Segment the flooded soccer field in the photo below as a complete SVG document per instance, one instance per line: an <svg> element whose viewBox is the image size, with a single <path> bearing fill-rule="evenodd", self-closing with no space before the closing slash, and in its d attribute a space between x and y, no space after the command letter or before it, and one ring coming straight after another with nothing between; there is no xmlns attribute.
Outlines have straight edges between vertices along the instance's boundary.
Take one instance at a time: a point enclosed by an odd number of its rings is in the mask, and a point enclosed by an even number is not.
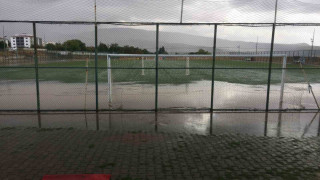
<svg viewBox="0 0 320 180"><path fill-rule="evenodd" d="M83 83L65 83L53 81L40 81L39 85L41 110L95 110L95 84L90 82L87 86ZM147 84L121 83L112 83L112 95L110 96L107 83L99 83L99 105L101 110L105 110L109 109L116 110L153 110L155 106L155 85ZM216 81L214 85L214 95L213 100L214 104L213 108L217 110L232 110L236 109L261 110L265 109L266 101L267 85L249 85L232 83ZM170 84L163 84L158 86L158 107L161 109L209 109L211 100L211 81L198 81L193 83L176 85ZM7 81L1 82L0 91L0 110L36 110L36 86L34 81ZM283 109L316 109L317 107L311 93L309 93L307 84L299 83L285 83ZM278 109L280 97L280 84L273 84L270 89L270 109ZM313 84L313 90L315 94L320 94L320 84Z"/></svg>
<svg viewBox="0 0 320 180"><path fill-rule="evenodd" d="M264 113L252 112L248 113L240 112L217 112L212 114L204 112L192 112L177 113L163 112L159 113L147 112L135 113L114 111L109 114L104 112L97 114L90 112L86 114L81 113L41 113L41 115L26 112L6 113L1 113L0 128L68 128L96 130L146 131L187 133L204 135L215 134L235 133L262 136L277 136L296 137L319 136L319 123L320 117L318 113L300 113L296 112L286 113ZM154 108L155 94L155 85L145 84L114 83L112 87L112 102L109 103L107 83L99 83L99 103L101 109L111 109L120 111L126 109L142 110ZM200 81L194 83L178 85L159 85L159 109L201 109L210 107L211 81ZM249 85L221 82L217 81L215 85L214 109L265 109L266 85ZM40 82L40 101L42 109L51 110L78 110L84 108L85 87L83 83ZM11 81L1 83L0 109L7 110L21 109L30 110L36 110L36 98L35 83L31 81ZM306 84L288 83L285 88L283 109L303 108L313 109L317 107L306 88ZM93 82L88 84L86 106L87 110L95 110L95 91ZM271 86L270 109L277 109L279 105L279 93L280 85L276 84ZM313 84L315 93L319 93L320 84Z"/></svg>
<svg viewBox="0 0 320 180"><path fill-rule="evenodd" d="M85 61L69 62L59 62L43 64L39 70L39 101L41 108L44 112L38 115L31 112L17 112L27 110L37 111L37 94L34 68L29 67L17 68L5 68L1 70L0 93L0 108L3 112L0 119L0 128L69 128L95 130L147 131L188 133L208 135L213 134L236 133L263 136L284 136L295 137L318 136L319 128L319 115L315 112L299 112L268 113L260 112L266 109L267 83L267 76L266 63L244 62L235 61L231 63L220 61L215 72L213 104L214 113L208 113L201 110L210 110L211 103L212 77L212 71L207 61L193 61L190 65L193 69L188 70L178 67L184 67L186 61L173 61L170 68L164 66L159 71L157 102L159 113L154 113L156 97L156 76L153 61L145 62L145 69L139 69L141 61L115 61L113 64L111 86L108 82L108 70L103 68L98 69L98 103L101 113L97 114L93 113L96 108L96 88L93 66L93 62L89 62L88 73L86 77L86 68L83 68ZM300 69L295 69L297 65L289 65L291 69L287 69L284 89L282 109L280 106L281 78L282 69L273 69L271 78L269 104L269 110L305 110L316 110L317 106ZM306 69L316 100L320 92L320 85L318 77L318 69ZM117 63L125 69L117 69ZM237 110L251 111L253 112L236 112ZM67 113L62 111L76 111L73 113ZM183 110L183 113L177 113L176 110ZM240 66L244 69L231 68ZM86 115L83 110L90 110ZM230 69L223 69L226 65ZM248 65L252 69L245 69ZM131 66L138 69L130 69ZM5 112L15 110L16 112Z"/></svg>

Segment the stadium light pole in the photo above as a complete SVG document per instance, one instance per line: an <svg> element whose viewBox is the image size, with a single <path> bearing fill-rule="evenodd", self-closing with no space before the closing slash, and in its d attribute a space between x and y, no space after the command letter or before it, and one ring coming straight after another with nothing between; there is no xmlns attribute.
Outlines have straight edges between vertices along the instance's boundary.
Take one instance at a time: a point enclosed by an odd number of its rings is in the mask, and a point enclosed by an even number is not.
<svg viewBox="0 0 320 180"><path fill-rule="evenodd" d="M312 39L311 37L311 44L312 42L311 51L311 59L313 56L313 52L314 42L315 34L315 30L314 28L313 37Z"/></svg>

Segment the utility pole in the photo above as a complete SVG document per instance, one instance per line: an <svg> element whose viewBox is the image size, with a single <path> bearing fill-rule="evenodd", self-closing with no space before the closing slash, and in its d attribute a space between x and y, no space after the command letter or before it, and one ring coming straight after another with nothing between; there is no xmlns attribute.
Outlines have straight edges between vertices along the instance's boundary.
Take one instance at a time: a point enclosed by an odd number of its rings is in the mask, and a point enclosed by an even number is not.
<svg viewBox="0 0 320 180"><path fill-rule="evenodd" d="M314 28L313 37L312 39L311 37L311 45L312 43L311 50L311 60L313 57L313 50L314 42L315 34L315 30Z"/></svg>
<svg viewBox="0 0 320 180"><path fill-rule="evenodd" d="M181 8L181 12L180 23L182 23L183 14L183 10L184 0L182 0Z"/></svg>
<svg viewBox="0 0 320 180"><path fill-rule="evenodd" d="M240 45L239 43L238 50L239 55L240 53Z"/></svg>
<svg viewBox="0 0 320 180"><path fill-rule="evenodd" d="M3 27L3 58L5 61L5 45L6 41L5 43L4 29L4 25Z"/></svg>
<svg viewBox="0 0 320 180"><path fill-rule="evenodd" d="M3 27L3 49L5 52L5 42L4 29L4 25Z"/></svg>
<svg viewBox="0 0 320 180"><path fill-rule="evenodd" d="M256 55L258 51L258 36L257 36L256 49Z"/></svg>

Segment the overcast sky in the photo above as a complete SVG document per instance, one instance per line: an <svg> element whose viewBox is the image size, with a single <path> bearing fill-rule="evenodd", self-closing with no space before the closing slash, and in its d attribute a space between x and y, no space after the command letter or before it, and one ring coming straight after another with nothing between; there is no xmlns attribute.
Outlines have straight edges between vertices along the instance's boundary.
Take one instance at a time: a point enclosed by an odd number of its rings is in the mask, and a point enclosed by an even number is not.
<svg viewBox="0 0 320 180"><path fill-rule="evenodd" d="M184 0L183 17L183 22L218 22L239 23L243 22L262 23L272 23L274 19L275 0ZM69 20L90 21L94 21L94 0L0 0L0 20L49 20L62 21ZM114 21L155 22L180 22L181 0L97 0L97 21ZM320 23L320 0L279 0L277 22L293 23L296 22ZM225 26L219 28L218 37L224 39L256 42L258 36L260 42L270 42L271 34L271 27L254 28L250 27L235 27ZM314 27L296 27L289 26L285 27L277 27L276 37L275 41L278 43L309 43L314 29L316 29L315 41L315 45L320 45L320 28ZM187 26L181 27L165 26L161 26L160 31L171 31L180 32L204 36L213 36L213 27L203 26ZM25 32L32 32L30 27L25 25L8 25L6 22L5 29L8 35L18 31ZM154 27L135 27L134 28L154 30ZM80 29L85 31L93 29L89 27ZM81 31L74 27L73 31Z"/></svg>

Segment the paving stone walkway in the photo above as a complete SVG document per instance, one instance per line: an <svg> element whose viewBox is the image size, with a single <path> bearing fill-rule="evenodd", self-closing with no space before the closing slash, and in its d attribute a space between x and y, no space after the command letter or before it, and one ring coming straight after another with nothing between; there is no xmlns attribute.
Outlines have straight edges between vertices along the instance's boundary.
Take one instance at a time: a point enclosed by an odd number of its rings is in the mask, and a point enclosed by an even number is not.
<svg viewBox="0 0 320 180"><path fill-rule="evenodd" d="M320 155L320 138L315 137L302 139L267 137L261 137L242 135L213 135L207 136L178 133L134 132L106 131L90 131L70 129L40 129L32 128L28 129L4 128L0 131L0 180L13 179L39 179L46 174L111 173L114 179L224 179L318 179Z"/></svg>

